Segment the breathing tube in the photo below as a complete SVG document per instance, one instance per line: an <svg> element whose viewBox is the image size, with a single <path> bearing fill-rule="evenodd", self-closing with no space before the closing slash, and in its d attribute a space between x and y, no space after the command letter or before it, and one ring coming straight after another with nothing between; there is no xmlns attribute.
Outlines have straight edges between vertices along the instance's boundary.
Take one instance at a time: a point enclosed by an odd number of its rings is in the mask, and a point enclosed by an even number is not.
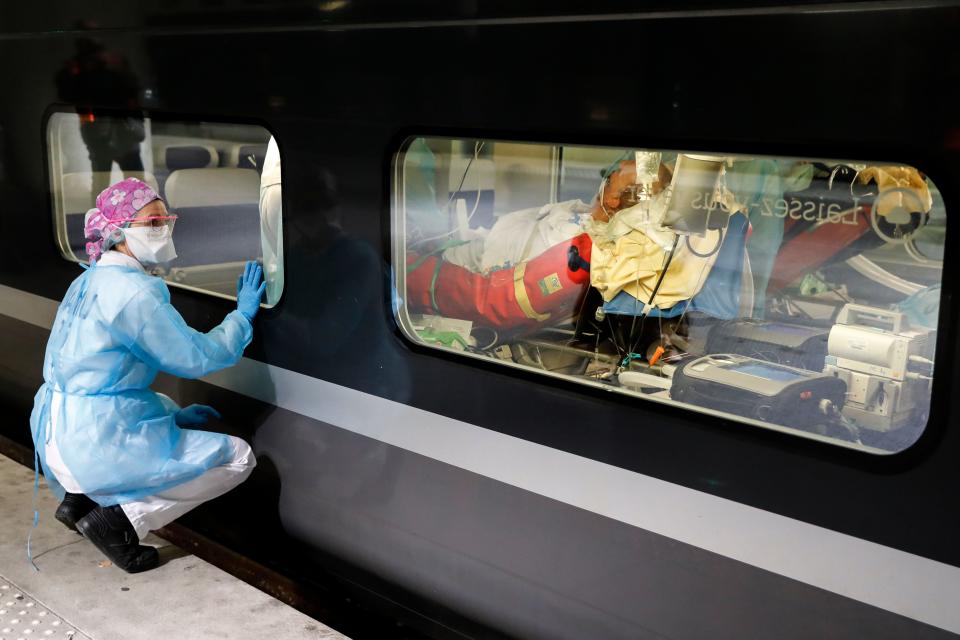
<svg viewBox="0 0 960 640"><path fill-rule="evenodd" d="M647 303L643 311L643 315L647 315L652 307L655 298L659 290L675 254L680 235L675 234L674 240L666 260L664 268L662 269L660 273Z"/></svg>

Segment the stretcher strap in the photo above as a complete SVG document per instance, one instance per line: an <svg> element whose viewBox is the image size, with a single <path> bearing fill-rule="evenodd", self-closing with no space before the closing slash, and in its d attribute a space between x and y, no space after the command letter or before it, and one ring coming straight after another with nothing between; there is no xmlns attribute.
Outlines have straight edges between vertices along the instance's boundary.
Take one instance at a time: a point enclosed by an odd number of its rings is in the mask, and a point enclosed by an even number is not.
<svg viewBox="0 0 960 640"><path fill-rule="evenodd" d="M436 249L420 257L414 262L407 266L406 272L409 274L419 268L431 257L437 256L429 290L430 294L431 306L435 313L442 315L436 300L436 286L443 263L443 254L447 249L469 243L467 241L449 240Z"/></svg>
<svg viewBox="0 0 960 640"><path fill-rule="evenodd" d="M513 278L517 304L528 318L541 322L547 321L550 317L550 313L542 314L537 312L533 307L527 293L524 277L527 262L522 262L515 267Z"/></svg>
<svg viewBox="0 0 960 640"><path fill-rule="evenodd" d="M466 241L457 241L451 240L442 244L440 247L421 256L414 262L407 266L406 272L410 273L414 271L424 264L431 256L438 255L442 260L442 255L447 249L469 243Z"/></svg>
<svg viewBox="0 0 960 640"><path fill-rule="evenodd" d="M518 305L526 316L541 323L551 318L549 313L545 314L538 313L533 307L529 298L524 281L525 270L527 265L527 258L536 235L537 224L548 214L544 213L539 215L529 234L520 257L522 261L515 267L513 276L515 295Z"/></svg>

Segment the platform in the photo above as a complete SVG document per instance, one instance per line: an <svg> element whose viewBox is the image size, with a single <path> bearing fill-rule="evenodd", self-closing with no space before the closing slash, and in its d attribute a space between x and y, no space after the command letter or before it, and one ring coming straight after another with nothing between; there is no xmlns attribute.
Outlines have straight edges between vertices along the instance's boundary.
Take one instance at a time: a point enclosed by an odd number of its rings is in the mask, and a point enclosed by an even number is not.
<svg viewBox="0 0 960 640"><path fill-rule="evenodd" d="M152 535L144 543L159 547L160 567L144 573L129 575L111 564L91 543L53 519L57 501L42 481L37 497L41 518L31 540L38 573L28 561L25 547L32 517L33 471L12 460L0 455L0 640L39 640L72 638L76 640L128 640L168 638L255 640L268 638L301 639L345 639L341 634L162 539Z"/></svg>

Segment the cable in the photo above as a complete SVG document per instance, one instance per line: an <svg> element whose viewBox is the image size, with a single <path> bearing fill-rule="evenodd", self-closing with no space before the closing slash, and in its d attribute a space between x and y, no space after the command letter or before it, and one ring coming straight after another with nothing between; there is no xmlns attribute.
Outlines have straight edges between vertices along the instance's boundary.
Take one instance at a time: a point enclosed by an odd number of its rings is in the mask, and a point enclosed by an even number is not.
<svg viewBox="0 0 960 640"><path fill-rule="evenodd" d="M473 329L470 336L477 340L475 333L481 333L484 331L489 331L493 338L486 344L467 348L470 351L480 353L485 353L499 344L499 335L497 331L491 327L478 326Z"/></svg>
<svg viewBox="0 0 960 640"><path fill-rule="evenodd" d="M633 342L630 352L634 351L642 334L644 322L650 311L653 307L653 302L659 290L675 254L680 235L675 235L673 243L669 252L666 257L665 264L658 277L649 299L642 312L640 331L640 336L637 337L636 341L633 341L633 332L635 324L636 316L631 324L631 332L627 342Z"/></svg>
<svg viewBox="0 0 960 640"><path fill-rule="evenodd" d="M601 183L598 195L599 202L601 209L607 217L607 222L612 217L605 207L604 200L605 187L608 177L602 177Z"/></svg>
<svg viewBox="0 0 960 640"><path fill-rule="evenodd" d="M661 286L666 274L669 269L677 248L680 235L675 235L673 243L667 256L665 266L661 271L656 282L644 311L646 315L653 304L653 302Z"/></svg>
<svg viewBox="0 0 960 640"><path fill-rule="evenodd" d="M707 271L707 263L705 262L701 265L701 269L699 274L695 291L699 293L700 290L704 283L704 277ZM677 322L677 331L678 331L684 319L692 304L692 296L687 302ZM689 331L688 336L689 338Z"/></svg>
<svg viewBox="0 0 960 640"><path fill-rule="evenodd" d="M724 236L724 228L717 228L718 235L718 239L714 247L708 252L702 254L693 249L691 244L689 235L685 237L685 241L688 251L698 258L707 258L712 256L718 252L723 242Z"/></svg>
<svg viewBox="0 0 960 640"><path fill-rule="evenodd" d="M844 429L852 442L862 445L860 430L857 424L842 414L841 409L835 403L828 399L824 399L820 401L819 408L822 414L833 420L836 425Z"/></svg>
<svg viewBox="0 0 960 640"><path fill-rule="evenodd" d="M479 141L475 143L474 153L468 162L457 188L451 195L441 211L448 211L451 204L462 188L468 173L474 160L478 159L479 153L485 144L485 141ZM413 248L423 243L443 238L455 233L459 230L458 226L446 232L435 236L420 239L413 243L409 248ZM477 188L477 197L473 208L467 219L468 225L479 206L481 195L481 187L480 180L478 177Z"/></svg>
<svg viewBox="0 0 960 640"><path fill-rule="evenodd" d="M621 347L617 340L616 330L612 322L609 313L605 318L608 324L610 331L611 336L611 340L618 353L618 358L625 354L629 353L631 352L622 347Z"/></svg>
<svg viewBox="0 0 960 640"><path fill-rule="evenodd" d="M605 187L607 182L612 174L619 170L621 162L629 158L631 151L628 150L623 153L611 164L601 172L601 182L598 194L599 202L601 209L607 217L608 221L612 216L606 208L604 203Z"/></svg>
<svg viewBox="0 0 960 640"><path fill-rule="evenodd" d="M932 264L942 262L926 257L916 245L915 238L911 237L907 239L904 245L906 251L911 258L922 264Z"/></svg>

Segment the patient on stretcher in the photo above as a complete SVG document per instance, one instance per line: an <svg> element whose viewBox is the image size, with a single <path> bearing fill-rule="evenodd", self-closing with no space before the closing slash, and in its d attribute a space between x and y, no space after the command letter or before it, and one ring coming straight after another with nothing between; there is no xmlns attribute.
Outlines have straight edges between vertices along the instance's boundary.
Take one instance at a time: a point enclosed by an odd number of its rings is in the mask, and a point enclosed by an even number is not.
<svg viewBox="0 0 960 640"><path fill-rule="evenodd" d="M607 302L623 291L646 303L658 280L660 284L652 304L666 309L697 294L714 263L723 234L709 234L676 244L676 234L661 227L669 193L665 188L672 176L668 167L662 164L648 201L639 202L632 187L637 181L636 162L624 161L607 177L592 204L574 200L516 211L500 216L491 229L463 230L459 240L449 241L435 255L408 254L407 292L413 310L470 320L500 329L520 329L570 320L589 285L599 290ZM725 208L737 210L728 192Z"/></svg>
<svg viewBox="0 0 960 640"><path fill-rule="evenodd" d="M448 242L449 247L442 253L445 260L477 273L487 273L512 266L540 255L548 249L593 228L601 232L604 225L622 210L636 208L637 202L629 197L630 187L636 182L636 165L634 161L624 161L606 179L605 186L590 205L578 199L519 210L499 216L492 228L461 230L462 240ZM670 171L663 165L660 179L655 183L654 192L662 203L662 185L669 183Z"/></svg>

